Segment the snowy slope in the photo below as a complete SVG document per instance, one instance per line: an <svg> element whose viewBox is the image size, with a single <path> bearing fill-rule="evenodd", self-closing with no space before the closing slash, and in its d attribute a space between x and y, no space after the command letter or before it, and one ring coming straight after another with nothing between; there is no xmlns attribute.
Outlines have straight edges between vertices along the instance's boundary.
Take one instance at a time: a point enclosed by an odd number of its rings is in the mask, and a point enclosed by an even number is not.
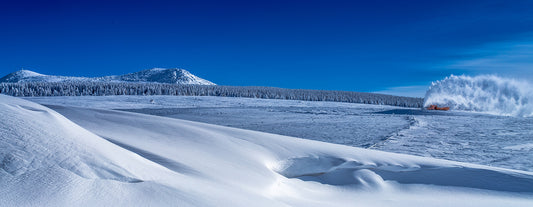
<svg viewBox="0 0 533 207"><path fill-rule="evenodd" d="M91 78L85 77L77 77L59 76L45 75L26 70L20 70L10 74L0 79L0 82L18 83L31 82L76 82L80 81L99 82L154 82L158 83L181 84L215 85L214 83L198 77L183 69L173 69L155 68L118 76L108 76Z"/></svg>
<svg viewBox="0 0 533 207"><path fill-rule="evenodd" d="M12 97L0 96L0 111L8 116L2 116L1 136L0 205L9 206L20 205L85 206L105 205L110 206L298 206L528 206L533 205L533 173L370 150L239 129L168 118L125 112L67 107L54 107L61 115L48 108ZM86 176L91 172L95 172L93 176Z"/></svg>
<svg viewBox="0 0 533 207"><path fill-rule="evenodd" d="M146 189L140 188L133 188L124 193L121 186L131 183L145 183L144 181L153 180L159 177L169 176L175 173L125 149L121 148L82 128L55 112L40 105L6 96L0 96L0 133L0 187L0 206L18 206L35 205L61 206L93 203L112 204L113 195L141 194ZM148 187L154 184L139 184ZM100 200L102 196L108 200Z"/></svg>

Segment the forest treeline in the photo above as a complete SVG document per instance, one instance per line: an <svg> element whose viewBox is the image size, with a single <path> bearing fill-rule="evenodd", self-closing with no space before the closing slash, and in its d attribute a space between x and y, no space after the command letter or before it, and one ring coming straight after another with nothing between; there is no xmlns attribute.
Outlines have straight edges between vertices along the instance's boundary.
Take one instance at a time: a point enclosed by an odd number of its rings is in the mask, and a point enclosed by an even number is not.
<svg viewBox="0 0 533 207"><path fill-rule="evenodd" d="M98 96L121 95L162 95L185 96L211 96L238 97L293 100L316 101L330 101L369 104L388 105L406 107L414 107L418 108L423 106L423 99L419 98L405 97L371 93L344 91L316 90L300 89L289 89L270 87L240 86L200 85L184 85L153 83L101 82L59 82L55 83L45 82L31 82L27 83L0 83L0 93L13 96L27 97L36 96Z"/></svg>

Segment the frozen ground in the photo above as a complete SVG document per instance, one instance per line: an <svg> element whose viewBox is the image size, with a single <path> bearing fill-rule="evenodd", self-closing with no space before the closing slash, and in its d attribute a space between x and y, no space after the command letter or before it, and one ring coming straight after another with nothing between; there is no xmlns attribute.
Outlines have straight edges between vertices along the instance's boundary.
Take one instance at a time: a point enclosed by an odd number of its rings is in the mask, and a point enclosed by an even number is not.
<svg viewBox="0 0 533 207"><path fill-rule="evenodd" d="M143 97L139 96L109 96L107 97L45 97L27 98L31 100L48 105L57 105L112 109L117 109L202 122L240 128L266 132L354 146L368 147L383 139L390 134L404 128L408 128L409 122L405 116L377 115L366 116L365 114L391 109L396 107L330 102L317 102L243 98L214 97L156 96Z"/></svg>
<svg viewBox="0 0 533 207"><path fill-rule="evenodd" d="M440 112L384 106L328 102L316 102L215 97L137 96L110 96L108 97L38 97L25 99L49 105L73 106L106 109L118 109L234 127L353 146L416 155L529 171L533 171L533 117L494 116L480 113L462 112Z"/></svg>
<svg viewBox="0 0 533 207"><path fill-rule="evenodd" d="M460 161L529 171L533 171L533 118L513 117L487 115L471 113L444 113L441 115L414 115L415 123L409 129L403 130L390 136L386 141L378 144L371 148L386 151L402 153ZM412 110L401 110L408 114L412 114Z"/></svg>
<svg viewBox="0 0 533 207"><path fill-rule="evenodd" d="M68 106L54 106L53 110L31 102L16 98L0 95L0 145L0 205L7 206L246 206L489 206L533 206L533 173L437 159L378 151L259 132L164 117L112 110L83 108Z"/></svg>

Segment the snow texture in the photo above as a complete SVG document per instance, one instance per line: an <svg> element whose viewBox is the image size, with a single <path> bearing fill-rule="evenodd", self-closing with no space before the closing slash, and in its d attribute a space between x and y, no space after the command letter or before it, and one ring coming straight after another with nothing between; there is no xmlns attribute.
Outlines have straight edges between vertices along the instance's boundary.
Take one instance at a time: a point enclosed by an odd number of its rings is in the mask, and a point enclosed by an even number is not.
<svg viewBox="0 0 533 207"><path fill-rule="evenodd" d="M43 104L108 109L118 109L136 112L240 128L333 143L422 156L529 171L533 171L533 148L528 146L533 136L533 117L494 116L483 113L456 111L435 111L379 105L281 100L269 100L245 98L169 96L98 96L96 97L38 97L24 98Z"/></svg>
<svg viewBox="0 0 533 207"><path fill-rule="evenodd" d="M259 132L162 117L110 110L80 108L63 106L55 108L61 115L48 108L21 99L0 95L0 111L11 115L2 117L2 167L0 171L0 205L9 206L49 205L54 206L294 206L421 206L533 206L533 173L443 160L377 151Z"/></svg>

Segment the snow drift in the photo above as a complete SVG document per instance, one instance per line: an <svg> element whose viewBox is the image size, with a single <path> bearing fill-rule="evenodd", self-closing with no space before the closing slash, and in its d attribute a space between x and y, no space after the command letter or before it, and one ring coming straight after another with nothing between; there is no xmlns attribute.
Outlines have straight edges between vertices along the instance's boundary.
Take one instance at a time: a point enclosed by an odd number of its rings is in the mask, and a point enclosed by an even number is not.
<svg viewBox="0 0 533 207"><path fill-rule="evenodd" d="M531 206L533 202L533 173L370 150L301 139L182 120L126 112L54 106L47 108L28 101L0 95L1 124L0 205L11 206L251 206L352 206L356 203L361 206L469 206L473 203L480 206Z"/></svg>
<svg viewBox="0 0 533 207"><path fill-rule="evenodd" d="M141 194L147 186L152 186L152 180L167 176L173 172L128 150L122 148L80 127L56 112L40 105L0 94L0 160L0 206L49 206L92 205L126 205L128 201L111 201L116 196L133 196L130 194ZM144 188L131 188L127 191L123 191L122 185L135 183Z"/></svg>
<svg viewBox="0 0 533 207"><path fill-rule="evenodd" d="M152 171L154 166L151 162L135 154L116 146L73 123L56 112L37 104L5 96L0 96L0 114L1 131L0 143L2 147L0 151L0 169L12 176L18 176L39 169L57 167L87 179L106 179L127 182L142 182L145 176L149 177L145 170Z"/></svg>
<svg viewBox="0 0 533 207"><path fill-rule="evenodd" d="M452 75L442 80L433 82L428 91L426 92L424 106L426 107L430 105L448 106L456 110L460 110L482 112L498 115L515 116L528 117L533 115L533 86L527 82L504 78L492 75L484 75L472 77L463 75L459 76Z"/></svg>

